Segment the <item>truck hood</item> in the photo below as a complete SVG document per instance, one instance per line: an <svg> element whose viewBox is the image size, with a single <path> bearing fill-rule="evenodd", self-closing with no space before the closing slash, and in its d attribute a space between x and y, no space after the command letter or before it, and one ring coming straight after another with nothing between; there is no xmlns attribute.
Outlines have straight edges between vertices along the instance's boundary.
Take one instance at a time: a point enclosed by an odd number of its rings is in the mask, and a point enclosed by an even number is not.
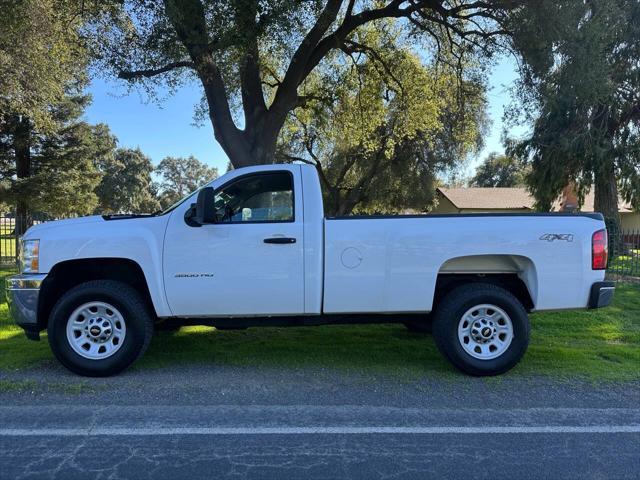
<svg viewBox="0 0 640 480"><path fill-rule="evenodd" d="M97 215L90 216L45 222L32 226L25 232L24 239L37 238L48 231L52 229L63 227L67 228L76 226L78 225L105 222L104 217Z"/></svg>

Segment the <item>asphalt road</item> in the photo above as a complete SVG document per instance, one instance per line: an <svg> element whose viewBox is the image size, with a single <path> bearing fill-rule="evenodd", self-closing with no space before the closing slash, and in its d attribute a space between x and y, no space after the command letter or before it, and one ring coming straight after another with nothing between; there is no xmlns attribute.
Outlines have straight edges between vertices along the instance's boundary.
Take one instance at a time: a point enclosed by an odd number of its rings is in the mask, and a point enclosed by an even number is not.
<svg viewBox="0 0 640 480"><path fill-rule="evenodd" d="M598 384L505 376L498 379L475 379L464 376L401 381L387 376L306 369L177 367L161 370L133 370L112 379L79 379L52 365L34 371L0 375L0 379L29 378L37 385L28 391L0 394L0 478L193 479L205 478L326 479L353 478L472 478L511 479L542 478L611 479L640 478L640 384ZM81 385L73 394L58 385Z"/></svg>

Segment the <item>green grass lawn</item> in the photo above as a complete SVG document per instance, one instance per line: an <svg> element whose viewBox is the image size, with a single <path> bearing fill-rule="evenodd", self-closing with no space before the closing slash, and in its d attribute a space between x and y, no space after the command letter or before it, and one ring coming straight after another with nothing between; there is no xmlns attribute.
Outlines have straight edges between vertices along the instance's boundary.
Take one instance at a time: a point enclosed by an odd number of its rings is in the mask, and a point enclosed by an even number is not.
<svg viewBox="0 0 640 480"><path fill-rule="evenodd" d="M452 376L458 374L441 358L430 335L412 334L399 325L365 325L361 326L331 326L296 328L254 328L238 331L220 331L207 327L185 327L176 333L160 332L154 337L150 349L134 368L156 368L177 364L191 364L280 367L284 368L309 366L333 368L362 373L387 373L402 378L413 379L428 376ZM613 306L604 309L589 311L571 311L533 314L531 345L524 359L509 375L562 377L620 381L640 380L640 285L619 284ZM29 342L18 328L3 325L0 329L0 371L30 368L53 360L45 336L41 342ZM4 297L0 307L0 325L9 319Z"/></svg>

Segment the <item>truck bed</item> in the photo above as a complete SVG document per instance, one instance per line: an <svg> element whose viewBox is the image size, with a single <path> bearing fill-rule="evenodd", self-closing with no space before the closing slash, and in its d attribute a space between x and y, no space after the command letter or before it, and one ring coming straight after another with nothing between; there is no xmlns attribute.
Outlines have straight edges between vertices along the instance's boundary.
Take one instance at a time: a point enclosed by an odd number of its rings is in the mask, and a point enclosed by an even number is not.
<svg viewBox="0 0 640 480"><path fill-rule="evenodd" d="M604 277L603 272L591 270L591 239L593 232L602 226L602 215L595 213L574 214L541 213L537 214L470 214L448 215L357 216L327 218L324 223L325 241L323 313L408 312L431 311L438 274L505 273L517 275L526 285L536 310L583 308L587 306L590 286Z"/></svg>

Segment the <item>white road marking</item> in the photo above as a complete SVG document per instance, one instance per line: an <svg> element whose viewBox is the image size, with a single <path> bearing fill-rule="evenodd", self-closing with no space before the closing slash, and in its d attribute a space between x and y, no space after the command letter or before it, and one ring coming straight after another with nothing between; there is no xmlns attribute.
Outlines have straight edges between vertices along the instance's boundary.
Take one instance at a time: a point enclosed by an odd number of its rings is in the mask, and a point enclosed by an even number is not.
<svg viewBox="0 0 640 480"><path fill-rule="evenodd" d="M84 428L4 428L0 429L0 437L21 437L44 436L65 437L88 436L160 436L183 435L207 435L211 436L230 435L306 435L323 434L346 435L392 434L427 434L431 435L454 434L599 434L640 433L640 425L605 425L583 426L558 426L544 425L538 426L459 427L455 426L423 427L351 426L289 427L171 427L111 428L106 427Z"/></svg>

